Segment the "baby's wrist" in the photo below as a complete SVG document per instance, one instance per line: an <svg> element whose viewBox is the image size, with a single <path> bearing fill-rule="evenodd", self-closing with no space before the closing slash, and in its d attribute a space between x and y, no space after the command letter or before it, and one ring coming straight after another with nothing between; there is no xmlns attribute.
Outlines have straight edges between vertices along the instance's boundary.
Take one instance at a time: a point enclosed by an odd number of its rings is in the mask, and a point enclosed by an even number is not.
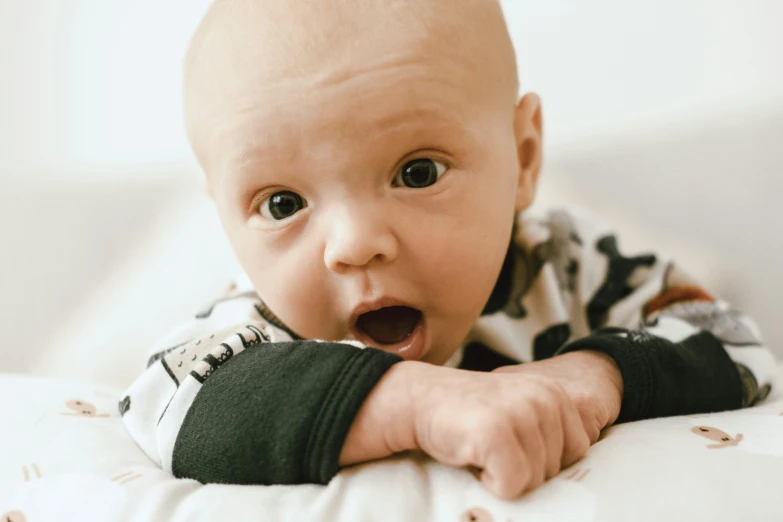
<svg viewBox="0 0 783 522"><path fill-rule="evenodd" d="M580 364L597 377L595 390L601 394L600 400L606 405L612 405L607 425L612 425L619 415L622 399L624 385L622 375L617 364L612 357L599 351L591 350L581 350L565 355L581 359Z"/></svg>
<svg viewBox="0 0 783 522"><path fill-rule="evenodd" d="M379 382L380 388L379 407L382 418L382 430L388 446L393 453L419 449L416 439L416 405L421 402L421 384L428 382L427 373L434 367L429 364L417 361L403 361L393 366L384 378L386 382Z"/></svg>
<svg viewBox="0 0 783 522"><path fill-rule="evenodd" d="M386 457L393 454L417 448L414 429L413 384L417 379L421 379L423 367L429 365L416 361L404 361L393 365L383 376L368 395L358 413L347 435L339 461L341 467Z"/></svg>
<svg viewBox="0 0 783 522"><path fill-rule="evenodd" d="M583 350L578 352L574 352L574 354L580 354L592 368L597 370L617 389L619 394L622 395L623 384L622 377L618 366L612 357L604 353L593 350Z"/></svg>

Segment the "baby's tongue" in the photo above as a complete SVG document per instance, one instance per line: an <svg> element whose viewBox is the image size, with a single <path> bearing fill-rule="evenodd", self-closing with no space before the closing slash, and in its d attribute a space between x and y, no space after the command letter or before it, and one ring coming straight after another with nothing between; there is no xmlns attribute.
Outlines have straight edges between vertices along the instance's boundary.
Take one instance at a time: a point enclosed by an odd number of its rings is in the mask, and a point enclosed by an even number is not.
<svg viewBox="0 0 783 522"><path fill-rule="evenodd" d="M401 306L383 308L363 314L357 319L357 326L366 334L378 343L390 345L399 343L409 337L421 319L421 312L413 308Z"/></svg>

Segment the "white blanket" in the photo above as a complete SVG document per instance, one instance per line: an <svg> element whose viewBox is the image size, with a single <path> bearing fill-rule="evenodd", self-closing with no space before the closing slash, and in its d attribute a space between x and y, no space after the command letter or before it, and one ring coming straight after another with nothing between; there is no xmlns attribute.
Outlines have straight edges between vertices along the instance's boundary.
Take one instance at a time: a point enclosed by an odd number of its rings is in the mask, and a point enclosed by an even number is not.
<svg viewBox="0 0 783 522"><path fill-rule="evenodd" d="M0 374L0 395L5 401L0 446L0 522L225 521L426 521L463 522L581 521L622 522L708 520L712 522L783 521L783 504L780 500L780 479L783 473L783 396L777 391L762 405L745 411L652 420L612 427L581 461L519 501L503 502L486 493L469 472L439 465L415 453L342 471L328 486L264 487L205 485L189 480L178 480L154 466L126 433L117 408L118 391L105 386ZM783 388L783 377L775 389Z"/></svg>

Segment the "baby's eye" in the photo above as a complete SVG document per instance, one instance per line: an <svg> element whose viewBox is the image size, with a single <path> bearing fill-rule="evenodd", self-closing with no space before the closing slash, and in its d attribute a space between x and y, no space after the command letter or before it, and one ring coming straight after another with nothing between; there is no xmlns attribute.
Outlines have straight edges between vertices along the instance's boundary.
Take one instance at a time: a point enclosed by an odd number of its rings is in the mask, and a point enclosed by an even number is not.
<svg viewBox="0 0 783 522"><path fill-rule="evenodd" d="M273 194L268 198L262 202L260 209L261 214L268 219L279 221L288 218L306 206L306 203L300 195L290 191L282 191Z"/></svg>
<svg viewBox="0 0 783 522"><path fill-rule="evenodd" d="M395 186L403 186L411 188L424 188L434 184L446 171L448 167L442 163L431 159L422 158L410 161L404 165L396 177L394 181Z"/></svg>

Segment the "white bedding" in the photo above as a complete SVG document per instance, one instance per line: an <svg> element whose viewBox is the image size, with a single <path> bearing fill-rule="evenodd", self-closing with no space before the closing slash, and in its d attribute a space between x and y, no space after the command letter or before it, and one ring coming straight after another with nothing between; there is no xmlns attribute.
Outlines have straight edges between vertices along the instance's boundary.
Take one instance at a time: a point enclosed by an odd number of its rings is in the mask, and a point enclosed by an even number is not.
<svg viewBox="0 0 783 522"><path fill-rule="evenodd" d="M176 479L153 465L124 431L117 407L119 391L101 385L0 374L0 394L5 400L3 428L0 433L0 522L79 521L308 521L428 521L469 522L576 521L689 521L734 522L783 520L783 504L780 500L780 482L783 472L783 395L776 390L764 405L743 411L645 421L614 427L590 450L587 457L520 501L502 502L487 494L469 472L441 466L420 455L407 455L342 471L328 486L266 487L202 485L194 481Z"/></svg>

